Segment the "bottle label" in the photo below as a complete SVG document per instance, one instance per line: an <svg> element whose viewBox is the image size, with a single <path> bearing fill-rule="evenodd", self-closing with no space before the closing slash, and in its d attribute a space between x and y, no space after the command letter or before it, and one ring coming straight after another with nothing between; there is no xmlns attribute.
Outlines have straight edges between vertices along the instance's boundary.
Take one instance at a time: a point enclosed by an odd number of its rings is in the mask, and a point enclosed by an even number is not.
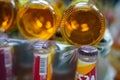
<svg viewBox="0 0 120 80"><path fill-rule="evenodd" d="M46 55L36 54L34 54L34 64L33 71L34 69L33 73L34 72L33 74L34 80L51 80L52 72L52 66L51 55L50 54Z"/></svg>
<svg viewBox="0 0 120 80"><path fill-rule="evenodd" d="M12 65L13 67L12 62L12 57L11 48L10 47L6 47L4 48L0 48L0 80L12 80L13 74L13 70Z"/></svg>
<svg viewBox="0 0 120 80"><path fill-rule="evenodd" d="M74 80L97 80L96 69L96 64L94 63L89 63L78 60L77 66L76 79Z"/></svg>

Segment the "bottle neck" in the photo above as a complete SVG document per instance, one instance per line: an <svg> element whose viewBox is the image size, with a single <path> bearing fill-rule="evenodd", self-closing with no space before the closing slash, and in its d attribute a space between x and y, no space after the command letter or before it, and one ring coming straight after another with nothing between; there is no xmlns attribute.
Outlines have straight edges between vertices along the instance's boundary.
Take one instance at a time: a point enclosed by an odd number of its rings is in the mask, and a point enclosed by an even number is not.
<svg viewBox="0 0 120 80"><path fill-rule="evenodd" d="M91 3L89 4L94 4L94 1L92 0L72 0L72 4L81 3L89 3L87 4Z"/></svg>
<svg viewBox="0 0 120 80"><path fill-rule="evenodd" d="M91 3L92 0L72 0L71 4L69 5L74 5L78 3Z"/></svg>
<svg viewBox="0 0 120 80"><path fill-rule="evenodd" d="M73 0L73 2L89 2L91 0Z"/></svg>

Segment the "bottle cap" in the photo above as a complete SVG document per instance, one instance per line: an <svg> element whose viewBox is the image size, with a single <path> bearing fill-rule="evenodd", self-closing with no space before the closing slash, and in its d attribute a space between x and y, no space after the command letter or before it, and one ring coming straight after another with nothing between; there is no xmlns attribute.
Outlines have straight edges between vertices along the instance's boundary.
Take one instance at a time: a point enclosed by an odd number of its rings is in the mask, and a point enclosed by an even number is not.
<svg viewBox="0 0 120 80"><path fill-rule="evenodd" d="M78 49L78 53L85 56L95 56L99 53L98 52L97 48L96 48L92 46L82 46Z"/></svg>

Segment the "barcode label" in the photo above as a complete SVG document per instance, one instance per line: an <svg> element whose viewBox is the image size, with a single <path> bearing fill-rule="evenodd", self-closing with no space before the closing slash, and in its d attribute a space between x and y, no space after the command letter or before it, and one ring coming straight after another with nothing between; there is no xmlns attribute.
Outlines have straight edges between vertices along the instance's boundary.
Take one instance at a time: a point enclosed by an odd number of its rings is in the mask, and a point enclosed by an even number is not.
<svg viewBox="0 0 120 80"><path fill-rule="evenodd" d="M47 57L40 57L40 75L47 75Z"/></svg>

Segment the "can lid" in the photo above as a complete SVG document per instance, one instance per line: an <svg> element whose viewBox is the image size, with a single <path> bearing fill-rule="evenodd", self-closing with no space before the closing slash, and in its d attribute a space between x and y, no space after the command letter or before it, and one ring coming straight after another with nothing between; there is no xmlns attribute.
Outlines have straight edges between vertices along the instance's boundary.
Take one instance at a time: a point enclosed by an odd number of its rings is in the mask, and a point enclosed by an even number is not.
<svg viewBox="0 0 120 80"><path fill-rule="evenodd" d="M78 49L78 53L85 56L95 56L99 53L98 52L97 48L96 48L92 46L82 46Z"/></svg>

